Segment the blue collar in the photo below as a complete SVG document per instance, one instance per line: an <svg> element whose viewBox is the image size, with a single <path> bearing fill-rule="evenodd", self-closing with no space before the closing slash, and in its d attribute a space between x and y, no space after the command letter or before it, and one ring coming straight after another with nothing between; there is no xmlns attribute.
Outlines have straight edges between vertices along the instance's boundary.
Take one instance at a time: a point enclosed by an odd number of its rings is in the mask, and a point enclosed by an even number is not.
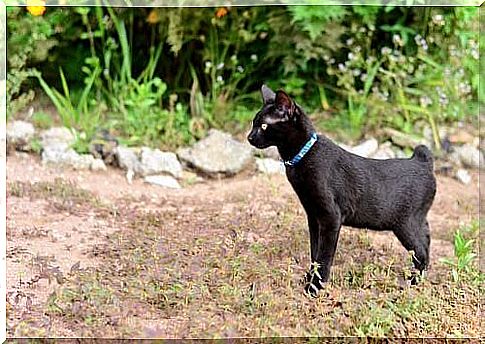
<svg viewBox="0 0 485 344"><path fill-rule="evenodd" d="M297 154L292 159L288 161L284 161L284 164L288 166L295 166L307 153L315 143L318 139L318 135L314 132L311 136L310 138Z"/></svg>

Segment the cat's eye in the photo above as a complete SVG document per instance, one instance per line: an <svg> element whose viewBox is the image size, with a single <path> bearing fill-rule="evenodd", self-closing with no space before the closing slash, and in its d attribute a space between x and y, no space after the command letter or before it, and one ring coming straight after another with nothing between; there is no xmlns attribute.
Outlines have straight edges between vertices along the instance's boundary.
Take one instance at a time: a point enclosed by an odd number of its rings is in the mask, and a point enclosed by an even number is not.
<svg viewBox="0 0 485 344"><path fill-rule="evenodd" d="M261 124L261 126L262 130L266 130L268 126L268 124L265 123Z"/></svg>

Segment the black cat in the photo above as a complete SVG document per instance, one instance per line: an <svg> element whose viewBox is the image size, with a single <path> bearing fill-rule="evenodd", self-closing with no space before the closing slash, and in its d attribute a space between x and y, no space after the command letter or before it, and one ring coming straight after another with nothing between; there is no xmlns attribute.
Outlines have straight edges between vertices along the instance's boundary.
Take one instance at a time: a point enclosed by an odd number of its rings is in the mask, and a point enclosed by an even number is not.
<svg viewBox="0 0 485 344"><path fill-rule="evenodd" d="M344 150L324 136L316 134L311 122L302 109L283 91L274 92L263 84L261 91L263 98L263 107L255 116L252 129L247 140L258 149L276 146L285 164L287 177L298 196L307 214L311 246L311 267L306 276L305 290L314 297L329 278L330 271L336 248L340 230L342 225L375 230L391 230L408 251L413 251L413 263L421 273L427 268L429 261L430 232L426 217L434 198L436 190L436 182L433 172L433 161L432 154L426 146L417 146L412 157L408 159L397 159L379 160L360 157Z"/></svg>

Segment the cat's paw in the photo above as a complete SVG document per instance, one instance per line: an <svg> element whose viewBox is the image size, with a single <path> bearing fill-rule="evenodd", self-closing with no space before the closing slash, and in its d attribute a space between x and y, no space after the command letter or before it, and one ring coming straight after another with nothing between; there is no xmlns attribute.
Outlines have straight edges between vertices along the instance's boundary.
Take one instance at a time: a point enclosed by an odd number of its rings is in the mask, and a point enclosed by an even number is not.
<svg viewBox="0 0 485 344"><path fill-rule="evenodd" d="M317 263L312 263L310 270L306 273L304 278L305 282L305 288L304 286L305 293L312 297L317 297L319 292L325 286L325 281L320 272L319 267Z"/></svg>

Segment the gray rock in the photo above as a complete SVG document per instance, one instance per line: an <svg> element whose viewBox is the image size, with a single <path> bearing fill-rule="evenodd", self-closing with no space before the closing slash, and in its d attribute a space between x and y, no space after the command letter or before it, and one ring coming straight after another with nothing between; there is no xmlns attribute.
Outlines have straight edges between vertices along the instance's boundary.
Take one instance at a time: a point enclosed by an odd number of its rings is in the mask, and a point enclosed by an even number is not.
<svg viewBox="0 0 485 344"><path fill-rule="evenodd" d="M257 157L262 157L277 160L281 159L280 158L279 152L275 146L272 146L265 149L260 149L254 148L254 155Z"/></svg>
<svg viewBox="0 0 485 344"><path fill-rule="evenodd" d="M409 158L411 156L407 154L403 150L396 146L392 146L392 148L391 148L395 154L395 157L401 159Z"/></svg>
<svg viewBox="0 0 485 344"><path fill-rule="evenodd" d="M252 149L246 144L241 143L235 140L228 134L217 130L211 129L207 137L197 142L193 147L180 149L176 152L181 160L207 174L211 175L220 173L230 175L236 174L247 166L251 161L252 157Z"/></svg>
<svg viewBox="0 0 485 344"><path fill-rule="evenodd" d="M50 146L55 146L59 147L62 146L66 148L70 147L74 143L76 139L74 135L68 128L62 127L54 127L49 129L42 132L40 136L41 139L40 142L43 148Z"/></svg>
<svg viewBox="0 0 485 344"><path fill-rule="evenodd" d="M6 127L6 137L8 146L18 150L29 150L29 144L30 140L34 137L35 133L35 128L31 123L23 121L14 121L8 123Z"/></svg>
<svg viewBox="0 0 485 344"><path fill-rule="evenodd" d="M71 155L70 157L70 161L67 161L66 165L69 165L75 169L90 169L95 159L94 158L91 154L83 154L81 155L75 152L75 155Z"/></svg>
<svg viewBox="0 0 485 344"><path fill-rule="evenodd" d="M91 164L90 168L94 171L106 171L107 169L107 168L103 160L98 158L99 159L94 159Z"/></svg>
<svg viewBox="0 0 485 344"><path fill-rule="evenodd" d="M181 189L180 185L176 179L170 176L162 175L152 175L144 177L144 181L148 183L164 187L177 189Z"/></svg>
<svg viewBox="0 0 485 344"><path fill-rule="evenodd" d="M145 176L163 173L168 173L177 178L180 178L182 174L182 166L178 160L176 155L171 152L163 152L157 149L153 150L147 147L143 147L141 150L141 157L139 167L135 172Z"/></svg>
<svg viewBox="0 0 485 344"><path fill-rule="evenodd" d="M408 147L414 149L417 145L424 144L428 144L427 140L423 138L417 137L413 135L407 134L390 128L386 128L388 129L385 129L385 133L387 134L394 144L404 148Z"/></svg>
<svg viewBox="0 0 485 344"><path fill-rule="evenodd" d="M114 149L118 164L121 168L126 170L135 172L140 170L140 162L138 158L137 151L136 149L122 146L119 146Z"/></svg>
<svg viewBox="0 0 485 344"><path fill-rule="evenodd" d="M385 142L387 143L382 144L375 153L373 153L370 157L374 159L391 159L396 157L396 153L392 150L391 146L392 146L390 142Z"/></svg>
<svg viewBox="0 0 485 344"><path fill-rule="evenodd" d="M378 142L375 138L371 138L355 146L350 148L350 152L357 155L364 157L369 157L373 154L378 150Z"/></svg>
<svg viewBox="0 0 485 344"><path fill-rule="evenodd" d="M69 157L77 153L72 149L70 149L64 145L49 145L44 148L41 155L42 163L45 164L63 164L71 158Z"/></svg>
<svg viewBox="0 0 485 344"><path fill-rule="evenodd" d="M61 144L59 146L53 145L48 146L43 149L41 158L43 164L49 164L67 166L71 167L75 169L89 169L94 161L94 156L87 154L80 155L71 148L67 148Z"/></svg>
<svg viewBox="0 0 485 344"><path fill-rule="evenodd" d="M455 178L464 184L469 184L471 181L471 177L467 170L463 169L458 169L455 175Z"/></svg>
<svg viewBox="0 0 485 344"><path fill-rule="evenodd" d="M256 158L256 164L259 172L266 174L283 174L285 173L284 166L283 166L281 161L273 160L275 159L266 158L260 159L262 158Z"/></svg>
<svg viewBox="0 0 485 344"><path fill-rule="evenodd" d="M471 144L466 144L455 148L455 154L452 155L452 159L458 159L462 163L464 167L473 168L480 168L478 167L484 168L484 159L483 155L480 150L475 147Z"/></svg>

